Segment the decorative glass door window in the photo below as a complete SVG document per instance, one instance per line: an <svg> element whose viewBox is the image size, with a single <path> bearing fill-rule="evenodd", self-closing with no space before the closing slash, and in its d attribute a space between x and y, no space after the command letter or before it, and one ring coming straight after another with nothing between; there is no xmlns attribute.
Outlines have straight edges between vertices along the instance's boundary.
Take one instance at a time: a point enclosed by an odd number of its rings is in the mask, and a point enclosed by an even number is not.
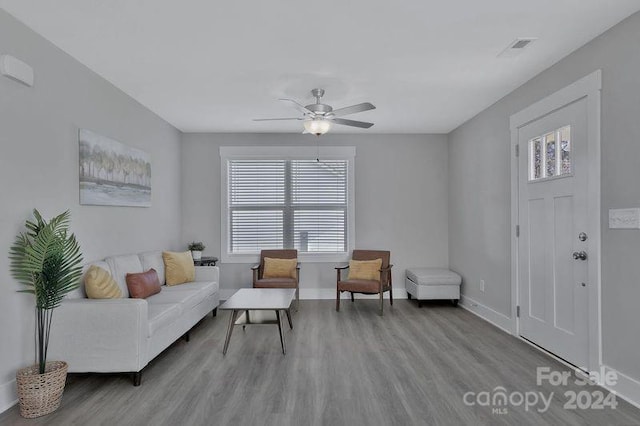
<svg viewBox="0 0 640 426"><path fill-rule="evenodd" d="M566 126L556 130L534 138L529 141L528 151L529 155L529 181L563 176L572 174L571 159L571 149L570 126Z"/></svg>

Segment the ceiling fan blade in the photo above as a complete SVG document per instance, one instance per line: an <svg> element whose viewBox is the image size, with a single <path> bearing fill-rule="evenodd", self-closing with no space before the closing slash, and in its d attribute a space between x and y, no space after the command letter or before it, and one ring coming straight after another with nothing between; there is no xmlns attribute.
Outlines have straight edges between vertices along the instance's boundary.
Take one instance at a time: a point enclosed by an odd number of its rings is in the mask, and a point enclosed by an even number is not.
<svg viewBox="0 0 640 426"><path fill-rule="evenodd" d="M362 103L342 108L337 109L332 112L333 117L338 117L346 115L365 111L372 110L376 108L374 105L368 102L364 102L366 103Z"/></svg>
<svg viewBox="0 0 640 426"><path fill-rule="evenodd" d="M263 118L253 119L253 121L272 121L291 120L303 120L304 118L297 117L295 118Z"/></svg>
<svg viewBox="0 0 640 426"><path fill-rule="evenodd" d="M332 122L337 124L356 127L363 128L369 128L371 127L375 124L373 123L352 120L346 119L336 118L331 120Z"/></svg>
<svg viewBox="0 0 640 426"><path fill-rule="evenodd" d="M298 110L305 114L309 114L313 116L315 116L314 112L306 108L305 106L298 102L293 99L287 98L281 98L278 100L292 103Z"/></svg>

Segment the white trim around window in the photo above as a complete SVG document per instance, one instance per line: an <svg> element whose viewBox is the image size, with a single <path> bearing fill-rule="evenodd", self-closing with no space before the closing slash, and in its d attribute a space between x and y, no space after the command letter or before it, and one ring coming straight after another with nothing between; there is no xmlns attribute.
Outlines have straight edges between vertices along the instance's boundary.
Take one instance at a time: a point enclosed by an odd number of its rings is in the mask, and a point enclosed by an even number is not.
<svg viewBox="0 0 640 426"><path fill-rule="evenodd" d="M300 262L341 262L348 261L350 253L355 246L355 196L354 173L356 149L351 147L322 146L318 147L280 146L241 146L237 147L220 147L221 167L221 259L222 263L255 263L258 259L258 254L241 254L229 252L229 229L230 225L229 210L229 162L233 160L315 160L319 157L320 161L341 160L348 160L347 175L347 237L346 252L334 253L299 253L298 258Z"/></svg>

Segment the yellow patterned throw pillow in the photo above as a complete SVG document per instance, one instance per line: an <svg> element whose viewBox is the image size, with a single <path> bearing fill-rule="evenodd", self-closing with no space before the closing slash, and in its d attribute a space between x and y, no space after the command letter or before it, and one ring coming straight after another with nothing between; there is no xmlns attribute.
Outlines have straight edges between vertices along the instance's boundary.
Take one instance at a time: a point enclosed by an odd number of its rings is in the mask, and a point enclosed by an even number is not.
<svg viewBox="0 0 640 426"><path fill-rule="evenodd" d="M163 252L162 254L165 266L165 270L166 284L170 286L195 281L195 269L192 256L190 251L184 252Z"/></svg>
<svg viewBox="0 0 640 426"><path fill-rule="evenodd" d="M349 273L348 280L369 280L380 281L380 269L382 265L382 259L377 259L373 260L362 261L354 260L349 260Z"/></svg>
<svg viewBox="0 0 640 426"><path fill-rule="evenodd" d="M264 257L264 265L263 278L296 278L297 258L289 259L283 259Z"/></svg>
<svg viewBox="0 0 640 426"><path fill-rule="evenodd" d="M91 265L85 275L85 290L88 298L95 299L101 299L122 298L122 292L116 282L111 276L109 272L104 269L94 265Z"/></svg>

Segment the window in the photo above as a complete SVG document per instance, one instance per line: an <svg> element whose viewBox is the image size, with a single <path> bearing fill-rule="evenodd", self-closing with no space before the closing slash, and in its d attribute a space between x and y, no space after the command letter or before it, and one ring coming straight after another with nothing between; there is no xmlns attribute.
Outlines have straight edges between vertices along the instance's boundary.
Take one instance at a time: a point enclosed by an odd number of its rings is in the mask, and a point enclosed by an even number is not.
<svg viewBox="0 0 640 426"><path fill-rule="evenodd" d="M572 171L571 164L571 149L570 126L566 126L556 130L534 138L529 141L529 181L533 181L548 178L559 177L571 175Z"/></svg>
<svg viewBox="0 0 640 426"><path fill-rule="evenodd" d="M296 248L301 259L309 261L339 261L345 259L353 244L353 206L351 201L353 180L353 148L323 147L318 162L316 150L300 147L278 148L258 148L239 147L235 148L221 148L223 181L222 231L222 259L227 262L251 262L262 249Z"/></svg>

